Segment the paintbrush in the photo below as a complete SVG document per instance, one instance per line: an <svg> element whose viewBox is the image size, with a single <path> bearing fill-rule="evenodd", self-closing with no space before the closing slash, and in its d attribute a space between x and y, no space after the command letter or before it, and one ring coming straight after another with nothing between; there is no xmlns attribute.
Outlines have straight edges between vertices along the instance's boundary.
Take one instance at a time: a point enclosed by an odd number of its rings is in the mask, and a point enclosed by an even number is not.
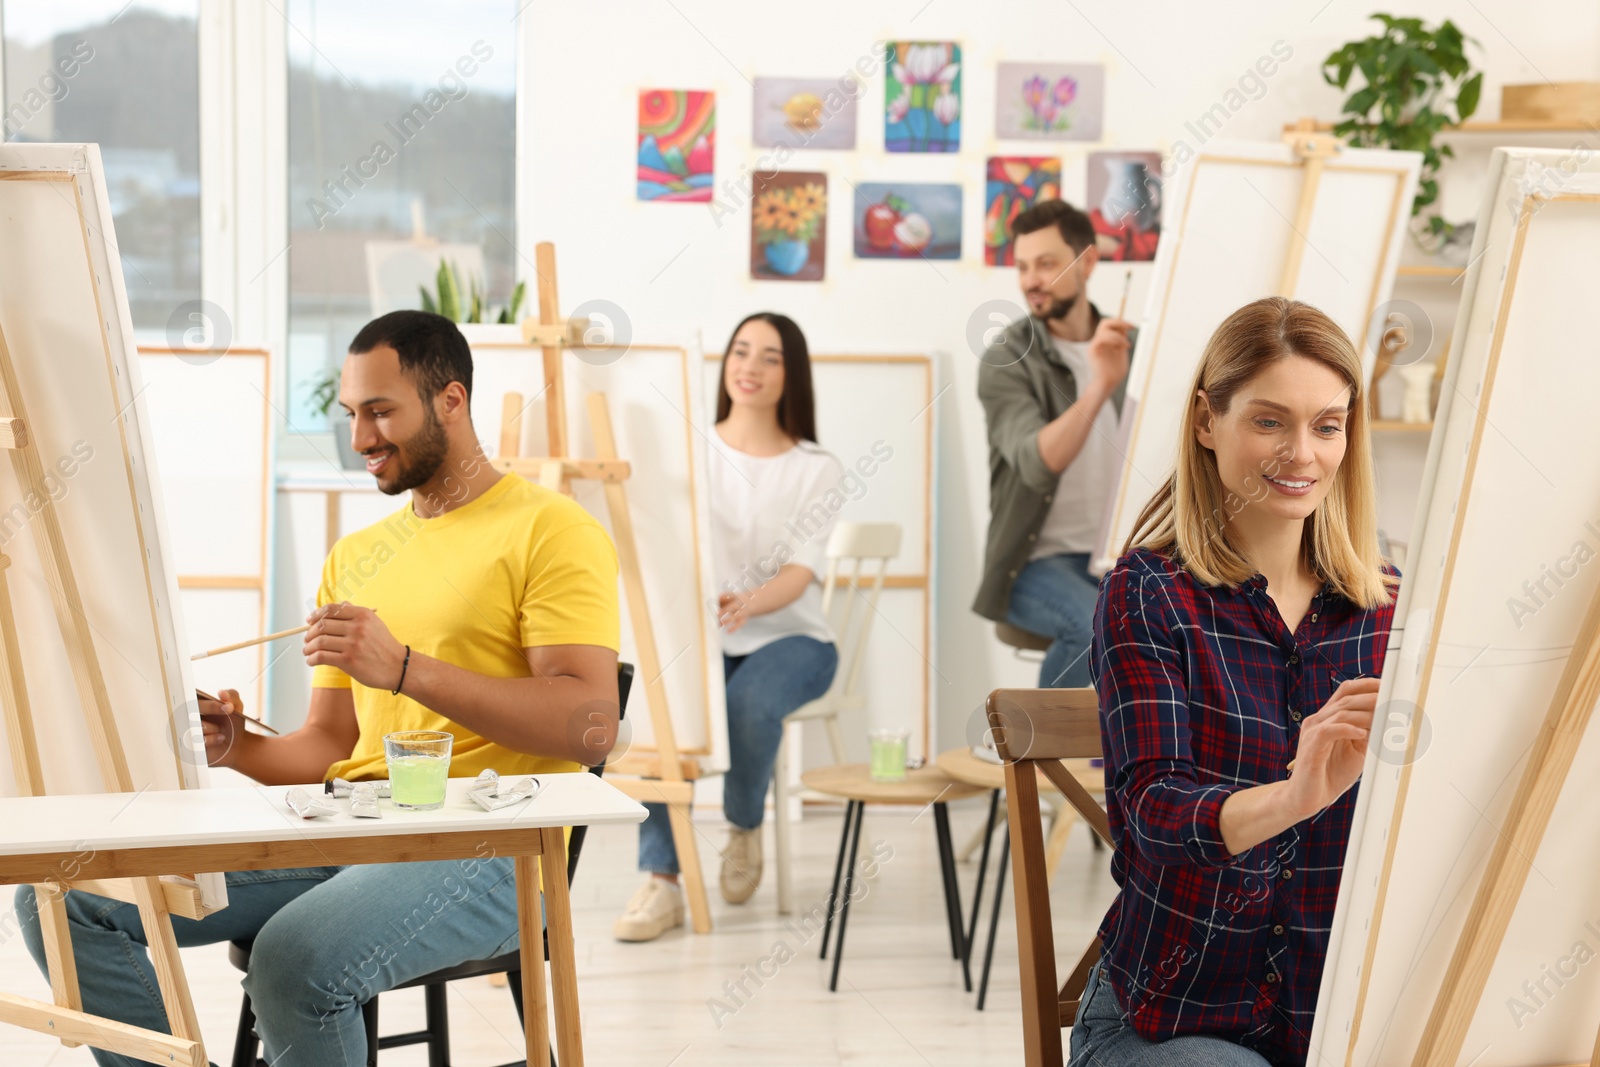
<svg viewBox="0 0 1600 1067"><path fill-rule="evenodd" d="M191 660L198 660L305 632L311 627L307 624L294 628L285 630L248 640L227 645L192 655Z"/></svg>
<svg viewBox="0 0 1600 1067"><path fill-rule="evenodd" d="M239 717L260 727L273 736L281 736L281 732L272 727L261 720L247 715L241 712L236 712ZM196 694L200 699L220 703L220 698L204 691L196 689Z"/></svg>
<svg viewBox="0 0 1600 1067"><path fill-rule="evenodd" d="M1130 267L1126 272L1124 289L1119 306L1117 316L1119 320L1125 318L1126 307L1131 289L1131 283L1133 275L1133 271Z"/></svg>

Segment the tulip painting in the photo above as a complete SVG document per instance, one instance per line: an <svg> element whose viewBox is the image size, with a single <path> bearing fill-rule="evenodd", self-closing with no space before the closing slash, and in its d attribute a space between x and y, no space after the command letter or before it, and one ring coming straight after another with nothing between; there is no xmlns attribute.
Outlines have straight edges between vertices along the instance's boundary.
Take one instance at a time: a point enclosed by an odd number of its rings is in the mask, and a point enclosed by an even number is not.
<svg viewBox="0 0 1600 1067"><path fill-rule="evenodd" d="M672 90L644 90L639 93L637 161L637 198L652 201L710 202L712 198L715 131L715 94L708 91Z"/></svg>
<svg viewBox="0 0 1600 1067"><path fill-rule="evenodd" d="M952 42L893 42L886 45L885 149L891 152L955 152L959 151L962 103L961 90L961 47Z"/></svg>
<svg viewBox="0 0 1600 1067"><path fill-rule="evenodd" d="M1102 138L1103 114L1104 68L1098 64L1001 63L997 69L996 136L1003 139L1039 139L1097 141Z"/></svg>
<svg viewBox="0 0 1600 1067"><path fill-rule="evenodd" d="M1012 225L1018 214L1043 200L1059 199L1062 165L1059 158L1023 157L989 157L986 169L986 206L984 224L984 263L989 266L1014 266L1014 237Z"/></svg>

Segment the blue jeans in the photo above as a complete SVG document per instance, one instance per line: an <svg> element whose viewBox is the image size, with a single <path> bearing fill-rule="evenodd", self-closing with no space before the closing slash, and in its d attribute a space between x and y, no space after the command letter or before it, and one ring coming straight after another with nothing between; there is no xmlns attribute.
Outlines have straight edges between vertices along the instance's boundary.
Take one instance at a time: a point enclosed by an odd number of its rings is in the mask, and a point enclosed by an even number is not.
<svg viewBox="0 0 1600 1067"><path fill-rule="evenodd" d="M279 1067L363 1067L368 1047L359 1006L384 990L441 968L514 950L519 942L515 882L511 858L430 862L236 872L226 874L229 906L202 920L171 918L178 945L187 947L240 939L254 939L250 968L242 983L252 1002L267 1061ZM136 906L78 891L67 894L66 909L85 1011L159 1032L170 1033ZM27 946L42 972L46 967L34 889L26 885L17 890L16 906ZM135 1067L141 1062L97 1050L93 1054L100 1067Z"/></svg>
<svg viewBox="0 0 1600 1067"><path fill-rule="evenodd" d="M796 634L772 642L745 656L724 656L730 763L722 785L725 817L737 828L754 829L762 825L766 793L783 733L783 718L827 692L838 666L837 646ZM676 875L680 869L665 804L645 804L649 816L640 828L639 869L649 872Z"/></svg>
<svg viewBox="0 0 1600 1067"><path fill-rule="evenodd" d="M1099 589L1099 581L1088 574L1089 553L1064 553L1028 562L1013 584L1006 621L1014 626L1053 640L1040 667L1039 687L1087 688L1092 685L1088 660L1094 611Z"/></svg>
<svg viewBox="0 0 1600 1067"><path fill-rule="evenodd" d="M1136 1034L1117 997L1100 961L1091 969L1071 1034L1067 1067L1270 1067L1269 1061L1254 1051L1218 1037L1202 1035L1183 1036L1160 1042L1151 1042Z"/></svg>

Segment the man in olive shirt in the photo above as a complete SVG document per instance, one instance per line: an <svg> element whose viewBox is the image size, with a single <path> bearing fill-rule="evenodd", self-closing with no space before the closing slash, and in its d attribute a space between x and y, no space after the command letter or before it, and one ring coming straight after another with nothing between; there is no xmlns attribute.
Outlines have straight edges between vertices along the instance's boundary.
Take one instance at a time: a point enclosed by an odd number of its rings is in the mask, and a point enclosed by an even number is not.
<svg viewBox="0 0 1600 1067"><path fill-rule="evenodd" d="M1015 260L1030 315L1010 324L984 353L978 377L978 395L984 406L990 450L990 521L982 581L973 607L980 615L1052 639L1040 672L1040 687L1087 687L1091 684L1087 656L1098 583L1087 571L1106 502L1120 464L1116 433L1134 331L1128 322L1102 316L1086 297L1086 284L1099 259L1092 225L1085 214L1062 201L1050 199L1020 214L1014 222Z"/></svg>

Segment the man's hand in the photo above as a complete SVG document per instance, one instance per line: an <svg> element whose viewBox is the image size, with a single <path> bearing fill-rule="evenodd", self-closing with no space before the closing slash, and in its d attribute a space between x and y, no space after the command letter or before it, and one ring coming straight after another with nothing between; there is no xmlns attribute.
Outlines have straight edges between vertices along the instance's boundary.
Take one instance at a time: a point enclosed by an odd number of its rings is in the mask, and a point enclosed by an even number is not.
<svg viewBox="0 0 1600 1067"><path fill-rule="evenodd" d="M1129 369L1130 347L1128 333L1133 327L1131 323L1124 320L1107 317L1101 319L1089 344L1088 358L1095 383L1109 396L1126 377Z"/></svg>
<svg viewBox="0 0 1600 1067"><path fill-rule="evenodd" d="M372 610L346 602L337 602L315 610L306 618L310 626L304 637L303 652L308 666L328 665L337 668L362 685L375 689L392 690L400 678L406 650Z"/></svg>
<svg viewBox="0 0 1600 1067"><path fill-rule="evenodd" d="M237 690L223 688L214 700L197 695L207 762L209 766L232 767L238 739L246 734L242 717L243 704Z"/></svg>

